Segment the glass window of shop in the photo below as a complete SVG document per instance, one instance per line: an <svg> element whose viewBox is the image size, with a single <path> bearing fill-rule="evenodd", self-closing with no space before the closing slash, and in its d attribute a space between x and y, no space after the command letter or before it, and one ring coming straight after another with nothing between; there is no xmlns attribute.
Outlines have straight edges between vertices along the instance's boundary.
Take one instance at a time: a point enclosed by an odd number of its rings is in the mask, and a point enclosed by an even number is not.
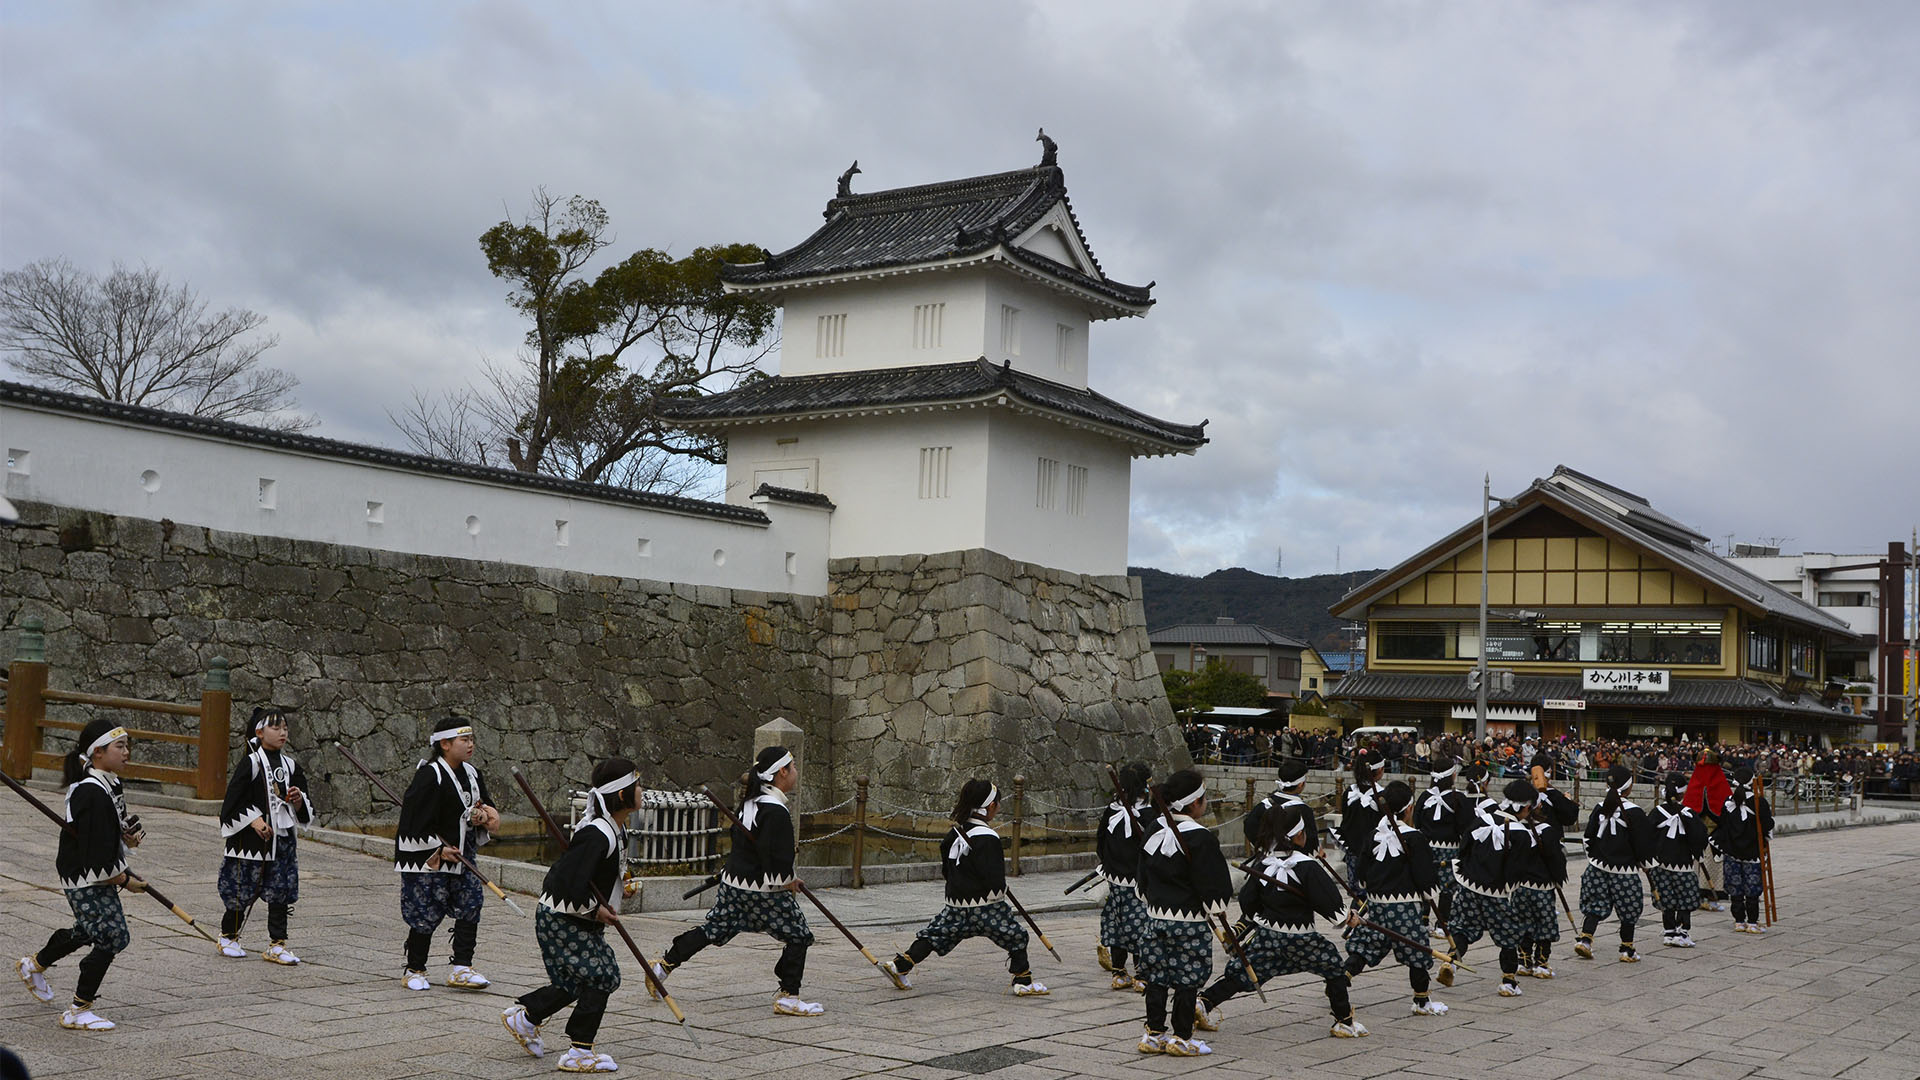
<svg viewBox="0 0 1920 1080"><path fill-rule="evenodd" d="M1718 665L1721 661L1721 625L1716 622L1593 622L1542 620L1531 623L1489 622L1487 638L1488 660L1519 663L1636 662L1670 665ZM1379 622L1381 660L1477 658L1477 625L1471 623Z"/></svg>

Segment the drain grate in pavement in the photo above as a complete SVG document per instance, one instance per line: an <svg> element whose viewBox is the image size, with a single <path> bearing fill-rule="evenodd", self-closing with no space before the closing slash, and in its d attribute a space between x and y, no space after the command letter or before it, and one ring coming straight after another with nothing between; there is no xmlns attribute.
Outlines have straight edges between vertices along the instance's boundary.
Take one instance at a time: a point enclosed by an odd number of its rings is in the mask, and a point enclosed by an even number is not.
<svg viewBox="0 0 1920 1080"><path fill-rule="evenodd" d="M917 1064L939 1069L977 1074L986 1074L1014 1065L1026 1063L1049 1055L1031 1051L1002 1046L993 1046L944 1056L922 1061Z"/></svg>

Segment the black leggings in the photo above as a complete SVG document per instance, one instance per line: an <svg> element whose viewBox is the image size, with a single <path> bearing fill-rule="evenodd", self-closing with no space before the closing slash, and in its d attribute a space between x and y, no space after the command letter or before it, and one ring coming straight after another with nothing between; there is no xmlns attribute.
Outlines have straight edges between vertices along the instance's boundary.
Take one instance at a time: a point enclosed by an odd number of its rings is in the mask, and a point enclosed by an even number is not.
<svg viewBox="0 0 1920 1080"><path fill-rule="evenodd" d="M1671 934L1679 932L1690 932L1692 910L1683 911L1663 911L1663 927L1666 933Z"/></svg>
<svg viewBox="0 0 1920 1080"><path fill-rule="evenodd" d="M1239 975L1226 975L1198 994L1198 1004L1210 1012L1241 992L1244 979ZM1325 990L1332 1015L1337 1022L1346 1022L1353 1019L1348 990L1348 978L1336 975L1325 979Z"/></svg>
<svg viewBox="0 0 1920 1080"><path fill-rule="evenodd" d="M1430 979L1427 969L1409 966L1408 970L1410 983L1415 996L1419 998L1425 997L1430 985ZM1350 955L1346 964L1346 970L1350 979L1357 976L1367 969L1368 965L1359 955Z"/></svg>
<svg viewBox="0 0 1920 1080"><path fill-rule="evenodd" d="M608 1003L609 995L604 991L592 988L581 988L576 996L550 984L516 999L525 1009L529 1020L538 1026L570 1003L575 1005L565 1030L574 1047L590 1048L594 1043Z"/></svg>
<svg viewBox="0 0 1920 1080"><path fill-rule="evenodd" d="M73 1000L76 1006L85 1007L91 1004L116 953L97 944L78 964L79 976ZM35 957L36 962L42 969L50 966L91 942L87 937L74 933L72 927L63 927L52 934L44 947Z"/></svg>
<svg viewBox="0 0 1920 1080"><path fill-rule="evenodd" d="M1634 942L1635 924L1622 918L1621 923L1620 939L1623 945L1630 945ZM1599 917L1591 915L1586 915L1583 920L1582 934L1588 938L1592 938L1601 921Z"/></svg>
<svg viewBox="0 0 1920 1080"><path fill-rule="evenodd" d="M905 952L896 955L894 962L896 970L904 974L923 962L935 952L935 946L924 938L917 936ZM1032 982L1029 954L1026 948L1008 950L1008 968L1015 984L1028 984ZM1124 950L1110 950L1116 970L1123 970Z"/></svg>
<svg viewBox="0 0 1920 1080"><path fill-rule="evenodd" d="M268 933L270 942L283 942L287 939L291 904L269 903L268 908ZM220 935L230 939L237 939L246 919L247 909L227 909L222 915Z"/></svg>
<svg viewBox="0 0 1920 1080"><path fill-rule="evenodd" d="M785 944L774 969L781 993L790 996L798 996L803 979L809 943L790 942ZM703 927L696 926L674 938L663 958L667 965L677 967L705 948L712 944Z"/></svg>
<svg viewBox="0 0 1920 1080"><path fill-rule="evenodd" d="M458 966L471 966L477 942L477 921L455 920L451 934L452 949L451 964ZM411 971L424 971L427 965L433 936L431 932L410 931L405 944L407 969Z"/></svg>
<svg viewBox="0 0 1920 1080"><path fill-rule="evenodd" d="M1761 898L1757 897L1745 897L1735 896L1730 898L1730 905L1734 920L1738 923L1758 923L1760 919Z"/></svg>
<svg viewBox="0 0 1920 1080"><path fill-rule="evenodd" d="M1193 1032L1198 991L1193 988L1175 988L1162 984L1149 983L1145 993L1146 1003L1146 1027L1152 1033L1166 1032L1169 991L1171 992L1173 1014L1172 1025L1174 1034L1183 1039L1191 1039Z"/></svg>

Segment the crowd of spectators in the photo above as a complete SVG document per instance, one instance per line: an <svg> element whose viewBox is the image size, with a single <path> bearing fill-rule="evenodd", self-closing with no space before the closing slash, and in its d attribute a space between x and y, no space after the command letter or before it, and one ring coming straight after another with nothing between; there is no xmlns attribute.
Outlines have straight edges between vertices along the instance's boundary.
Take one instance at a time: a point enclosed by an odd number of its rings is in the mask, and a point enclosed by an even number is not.
<svg viewBox="0 0 1920 1080"><path fill-rule="evenodd" d="M1615 763L1628 765L1646 781L1670 771L1689 772L1706 743L1685 741L1552 738L1490 735L1478 741L1457 736L1407 733L1366 740L1382 752L1390 773L1421 773L1436 755L1484 763L1496 776L1523 775L1536 753L1544 752L1556 762L1556 779L1596 779ZM1727 770L1748 764L1777 787L1795 786L1846 796L1920 798L1920 760L1911 752L1886 752L1864 747L1825 749L1777 743L1716 746ZM1188 749L1197 762L1269 767L1288 757L1303 758L1315 769L1345 769L1355 745L1352 737L1288 730L1277 732L1189 723L1185 732Z"/></svg>

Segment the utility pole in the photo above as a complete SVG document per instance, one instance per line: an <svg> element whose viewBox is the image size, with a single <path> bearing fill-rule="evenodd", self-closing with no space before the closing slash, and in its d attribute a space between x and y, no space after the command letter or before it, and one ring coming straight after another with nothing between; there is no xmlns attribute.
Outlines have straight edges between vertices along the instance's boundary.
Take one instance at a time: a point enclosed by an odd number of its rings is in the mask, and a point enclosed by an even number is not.
<svg viewBox="0 0 1920 1080"><path fill-rule="evenodd" d="M1488 587L1489 565L1489 511L1491 502L1490 473L1483 474L1483 505L1482 509L1480 595L1478 614L1478 641L1477 648L1475 741L1484 740L1487 729L1488 707L1487 636L1489 591Z"/></svg>
<svg viewBox="0 0 1920 1080"><path fill-rule="evenodd" d="M1905 646L1902 658L1901 675L1906 684L1902 686L1905 711L1905 746L1910 752L1920 748L1916 746L1916 722L1920 720L1920 527L1912 531L1907 555L1906 576L1912 583L1913 599L1904 615Z"/></svg>

